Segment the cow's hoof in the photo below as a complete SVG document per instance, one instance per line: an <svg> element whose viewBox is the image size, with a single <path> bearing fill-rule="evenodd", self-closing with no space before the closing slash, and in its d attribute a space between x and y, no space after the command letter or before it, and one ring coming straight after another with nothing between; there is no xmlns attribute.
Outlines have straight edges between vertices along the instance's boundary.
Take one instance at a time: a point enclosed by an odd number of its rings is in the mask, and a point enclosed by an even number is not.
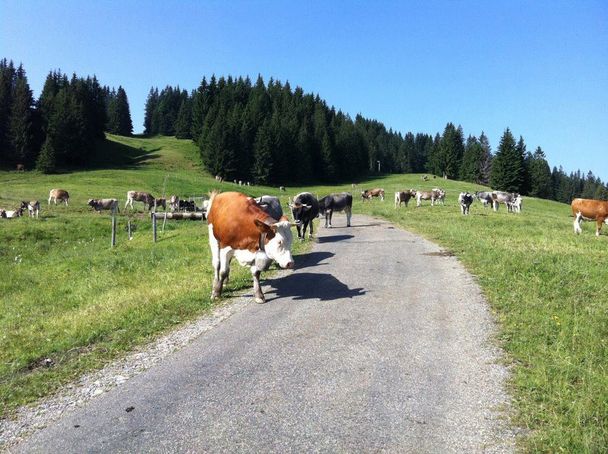
<svg viewBox="0 0 608 454"><path fill-rule="evenodd" d="M255 300L256 303L258 304L262 304L266 303L266 300L264 298L260 298L256 297Z"/></svg>

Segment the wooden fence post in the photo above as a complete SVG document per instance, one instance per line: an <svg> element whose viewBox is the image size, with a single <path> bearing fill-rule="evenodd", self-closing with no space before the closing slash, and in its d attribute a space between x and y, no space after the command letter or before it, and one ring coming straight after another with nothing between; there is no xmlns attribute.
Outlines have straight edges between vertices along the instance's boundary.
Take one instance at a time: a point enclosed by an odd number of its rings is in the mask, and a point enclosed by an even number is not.
<svg viewBox="0 0 608 454"><path fill-rule="evenodd" d="M152 224L153 234L153 240L155 244L157 241L157 226L156 217L155 213L151 213Z"/></svg>
<svg viewBox="0 0 608 454"><path fill-rule="evenodd" d="M131 221L129 218L128 223L128 236L129 240L132 240L132 232L131 225Z"/></svg>
<svg viewBox="0 0 608 454"><path fill-rule="evenodd" d="M115 245L116 243L116 218L115 213L112 213L111 225L112 225L111 241L111 245L112 249Z"/></svg>

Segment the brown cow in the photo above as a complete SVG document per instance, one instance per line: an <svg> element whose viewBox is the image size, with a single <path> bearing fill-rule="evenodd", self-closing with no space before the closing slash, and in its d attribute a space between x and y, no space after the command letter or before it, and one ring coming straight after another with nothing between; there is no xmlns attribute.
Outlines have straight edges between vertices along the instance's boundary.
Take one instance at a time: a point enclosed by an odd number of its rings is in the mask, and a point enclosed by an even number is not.
<svg viewBox="0 0 608 454"><path fill-rule="evenodd" d="M431 206L434 206L435 201L440 201L444 204L445 195L445 191L439 188L435 188L430 191L416 191L417 208L421 206L421 200L431 200Z"/></svg>
<svg viewBox="0 0 608 454"><path fill-rule="evenodd" d="M148 205L148 210L151 210L154 205L155 198L149 193L145 192L131 191L127 191L127 200L125 204L125 211L128 205L133 209L133 201L143 202L144 206Z"/></svg>
<svg viewBox="0 0 608 454"><path fill-rule="evenodd" d="M399 208L401 205L401 203L404 203L407 208L409 201L411 198L416 196L416 191L413 189L409 189L411 190L395 192L395 208Z"/></svg>
<svg viewBox="0 0 608 454"><path fill-rule="evenodd" d="M582 220L590 221L595 219L596 223L596 236L599 236L603 223L608 223L608 201L602 201L598 200L577 198L573 200L571 204L572 212L575 217L574 224L574 231L576 235L582 232L581 225Z"/></svg>
<svg viewBox="0 0 608 454"><path fill-rule="evenodd" d="M214 192L211 196L208 213L209 242L212 254L212 263L214 270L214 279L211 299L220 297L224 282L229 275L231 258L236 257L241 265L250 267L253 278L253 286L256 303L264 303L265 299L259 281L261 272L268 269L273 259L283 268L293 268L294 262L291 253L292 238L291 225L284 215L278 220L271 218L265 211L260 208L254 199L238 192L229 192L218 194Z"/></svg>
<svg viewBox="0 0 608 454"><path fill-rule="evenodd" d="M87 204L99 213L103 210L107 210L114 214L119 211L118 200L113 198L109 199L89 199Z"/></svg>
<svg viewBox="0 0 608 454"><path fill-rule="evenodd" d="M365 200L371 200L371 198L375 197L379 197L383 202L385 193L384 189L380 188L373 188L375 189L366 190L362 191L362 198Z"/></svg>
<svg viewBox="0 0 608 454"><path fill-rule="evenodd" d="M48 204L50 205L51 201L54 201L55 205L57 205L57 202L64 202L67 207L68 205L69 197L69 193L66 191L62 189L52 189L49 194Z"/></svg>

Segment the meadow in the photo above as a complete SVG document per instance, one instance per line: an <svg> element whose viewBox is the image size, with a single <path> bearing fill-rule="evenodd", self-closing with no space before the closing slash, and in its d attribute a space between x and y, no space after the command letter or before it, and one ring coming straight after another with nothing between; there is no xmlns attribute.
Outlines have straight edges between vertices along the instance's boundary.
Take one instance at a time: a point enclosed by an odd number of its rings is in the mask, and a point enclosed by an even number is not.
<svg viewBox="0 0 608 454"><path fill-rule="evenodd" d="M133 138L110 136L101 160L90 163L94 169L50 176L35 173L0 172L0 207L14 207L20 200L37 199L42 201L41 219L19 219L0 222L0 398L0 416L8 418L17 406L34 402L85 372L93 369L168 330L209 310L211 277L206 224L193 221L169 222L158 243L152 243L150 219L139 204L138 213L120 215L117 247L110 248L110 220L107 214L96 215L86 204L88 198L117 197L124 207L126 190L147 190L155 194L203 195L212 189L235 190L234 183L218 183L203 171L196 147L190 142L167 137ZM525 197L521 214L507 213L504 206L496 213L475 201L470 216L462 216L456 200L460 190L479 190L483 187L456 181L434 179L424 182L420 175L395 175L359 182L355 190L349 185L289 188L286 195L275 188L247 187L249 195L274 194L284 198L305 189L321 196L341 190L355 191L353 211L384 218L437 243L457 256L477 279L499 322L498 344L505 350L512 370L511 386L514 399L513 423L524 428L519 447L527 451L601 452L608 446L608 235L595 239L593 225L583 224L583 234L575 237L568 205ZM414 206L395 208L392 200L395 189L429 189L437 185L448 191L445 206ZM250 289L249 271L235 265L227 294ZM71 192L70 206L46 206L48 190L58 186ZM386 189L386 201L362 202L356 193L361 189L378 186ZM136 228L133 240L129 241L125 229L129 217ZM310 244L296 242L295 254L302 253Z"/></svg>

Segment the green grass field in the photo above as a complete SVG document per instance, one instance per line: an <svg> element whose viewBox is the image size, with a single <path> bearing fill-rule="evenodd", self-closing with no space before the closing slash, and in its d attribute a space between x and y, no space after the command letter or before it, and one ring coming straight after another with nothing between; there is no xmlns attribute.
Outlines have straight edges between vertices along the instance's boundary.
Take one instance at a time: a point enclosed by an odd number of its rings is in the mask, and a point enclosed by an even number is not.
<svg viewBox="0 0 608 454"><path fill-rule="evenodd" d="M150 222L139 204L139 212L130 216L136 228L133 241L127 241L125 214L120 216L117 248L110 249L110 220L107 214L97 215L85 204L88 198L117 197L124 206L126 190L146 190L155 194L203 195L213 188L235 190L233 183L219 183L202 171L197 149L191 142L167 138L111 138L103 147L105 159L91 163L95 170L56 175L0 172L0 207L13 208L20 200L37 199L42 201L41 220L21 219L0 221L0 293L3 307L0 316L0 415L7 417L19 405L34 402L86 371L91 370L179 324L210 310L211 273L206 224L192 221L170 222L157 244L152 243ZM506 350L513 373L511 384L515 402L514 422L527 429L519 446L526 451L602 452L608 444L608 236L595 238L592 224L583 225L583 234L575 237L568 205L525 197L522 214L507 214L503 206L497 214L475 202L468 217L462 216L456 201L459 191L482 188L471 184L437 179L423 182L420 175L396 175L360 183L357 189L381 186L387 191L387 201L362 202L355 194L354 212L382 217L434 241L453 252L478 279L500 323L500 345ZM447 189L446 206L403 207L395 210L392 199L395 189L429 189L434 186ZM70 206L47 207L48 190L58 186L71 192ZM235 265L228 288L232 292L250 288L249 271ZM288 189L287 196L304 189L320 195L341 190L354 190L348 185ZM281 194L275 188L247 187L252 195ZM296 241L296 254L308 246ZM53 361L50 367L44 364L47 357Z"/></svg>

